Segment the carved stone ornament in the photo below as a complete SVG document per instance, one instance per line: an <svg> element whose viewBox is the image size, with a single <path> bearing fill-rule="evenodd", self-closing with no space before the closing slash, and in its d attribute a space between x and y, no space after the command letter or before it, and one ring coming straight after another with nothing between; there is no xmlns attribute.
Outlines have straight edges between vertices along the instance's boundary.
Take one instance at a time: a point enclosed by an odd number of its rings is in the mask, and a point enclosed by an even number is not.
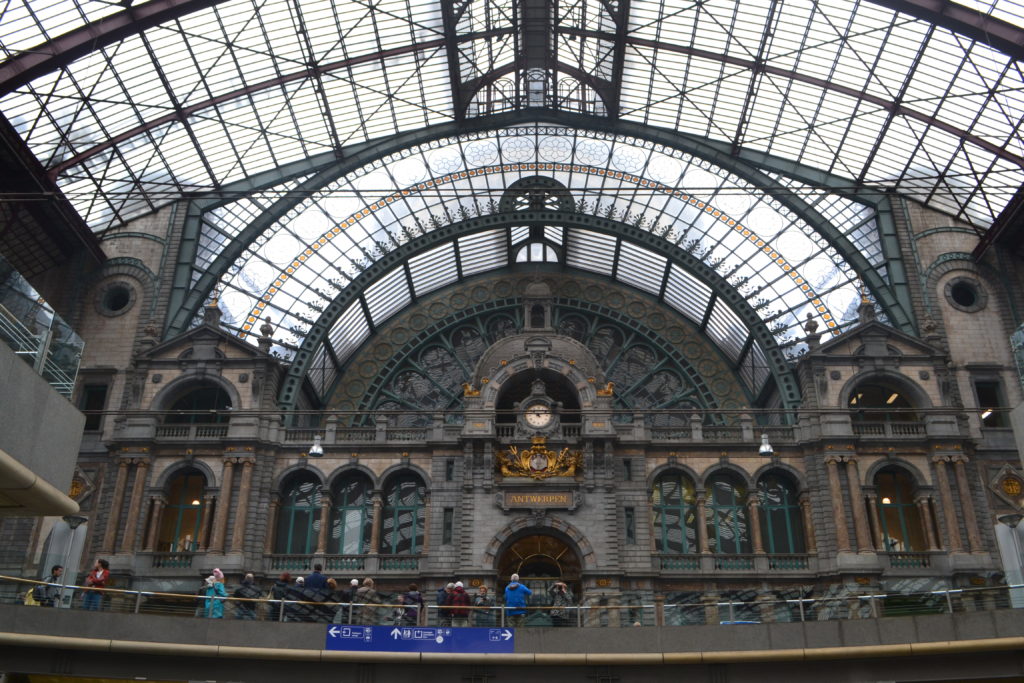
<svg viewBox="0 0 1024 683"><path fill-rule="evenodd" d="M507 451L499 451L495 461L495 466L504 477L530 477L534 479L542 479L558 476L573 476L582 469L582 454L579 450L570 452L568 446L559 452L552 451L546 445L546 439L542 436L535 436L529 449L518 449L511 445Z"/></svg>

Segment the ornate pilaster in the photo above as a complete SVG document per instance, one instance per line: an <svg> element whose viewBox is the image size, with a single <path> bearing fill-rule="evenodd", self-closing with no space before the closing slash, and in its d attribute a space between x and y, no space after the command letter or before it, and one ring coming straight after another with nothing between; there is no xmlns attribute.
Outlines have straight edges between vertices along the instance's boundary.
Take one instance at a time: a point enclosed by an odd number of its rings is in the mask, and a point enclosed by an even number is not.
<svg viewBox="0 0 1024 683"><path fill-rule="evenodd" d="M972 498L966 470L967 457L963 455L956 455L951 458L956 476L967 534L969 548L971 553L979 553L984 551L979 533L973 498Z"/></svg>
<svg viewBox="0 0 1024 683"><path fill-rule="evenodd" d="M431 520L431 515L430 494L426 493L424 497L423 507L424 521L424 525L423 544L419 550L420 553L427 553L429 548L429 532Z"/></svg>
<svg viewBox="0 0 1024 683"><path fill-rule="evenodd" d="M805 491L799 499L799 503L802 515L805 537L805 541L807 552L812 554L817 552L816 541L810 501Z"/></svg>
<svg viewBox="0 0 1024 683"><path fill-rule="evenodd" d="M151 498L152 505L150 527L144 545L143 550L147 552L151 552L155 550L159 528L161 522L163 509L166 502L162 495L158 495Z"/></svg>
<svg viewBox="0 0 1024 683"><path fill-rule="evenodd" d="M845 457L847 468L847 477L849 484L857 544L858 553L869 553L873 550L865 505L865 501L857 463L855 458Z"/></svg>
<svg viewBox="0 0 1024 683"><path fill-rule="evenodd" d="M108 555L113 553L119 526L121 509L123 505L124 494L127 480L127 471L131 460L121 459L118 463L118 469L109 516L100 550L101 554Z"/></svg>
<svg viewBox="0 0 1024 683"><path fill-rule="evenodd" d="M280 506L280 498L275 492L271 497L269 505L266 532L263 553L273 553L277 519Z"/></svg>
<svg viewBox="0 0 1024 683"><path fill-rule="evenodd" d="M925 531L929 551L935 551L939 549L937 544L928 496L919 496L915 501L919 514L920 519Z"/></svg>
<svg viewBox="0 0 1024 683"><path fill-rule="evenodd" d="M943 517L946 529L948 543L947 547L950 552L963 552L963 546L947 471L947 464L950 456L934 456L933 461L941 504Z"/></svg>
<svg viewBox="0 0 1024 683"><path fill-rule="evenodd" d="M320 521L320 526L315 553L317 555L325 555L330 525L330 521L332 502L330 490L326 487L321 487L320 492L321 498Z"/></svg>
<svg viewBox="0 0 1024 683"><path fill-rule="evenodd" d="M761 513L760 499L757 493L753 493L748 496L747 504L748 506L753 552L756 554L764 554L763 542L760 517Z"/></svg>
<svg viewBox="0 0 1024 683"><path fill-rule="evenodd" d="M383 506L382 493L380 490L373 490L372 495L373 516L372 520L370 546L367 554L377 554L380 543L380 537L382 522L381 518Z"/></svg>
<svg viewBox="0 0 1024 683"><path fill-rule="evenodd" d="M846 523L843 501L843 493L839 479L838 468L841 457L832 455L825 458L827 468L832 510L836 534L837 552L851 552L850 541Z"/></svg>
<svg viewBox="0 0 1024 683"><path fill-rule="evenodd" d="M231 501L231 494L233 479L234 458L224 458L222 465L222 473L220 491L220 495L218 499L214 518L212 536L209 548L212 553L223 553L229 512Z"/></svg>
<svg viewBox="0 0 1024 683"><path fill-rule="evenodd" d="M125 531L120 551L127 553L132 553L136 551L136 543L139 512L142 505L143 495L149 462L146 458L134 458L135 474L129 506L125 524Z"/></svg>
<svg viewBox="0 0 1024 683"><path fill-rule="evenodd" d="M882 532L876 493L872 492L867 494L867 502L872 533L875 545L876 552L884 552L884 540Z"/></svg>
<svg viewBox="0 0 1024 683"><path fill-rule="evenodd" d="M210 533L209 530L211 525L209 518L210 512L214 507L216 496L212 493L205 493L203 498L202 515L199 537L197 540L197 547L204 552L209 550Z"/></svg>
<svg viewBox="0 0 1024 683"><path fill-rule="evenodd" d="M244 548L245 531L249 523L248 514L248 507L251 491L253 473L255 458L239 458L242 468L242 472L237 504L236 515L231 539L230 552L235 553L242 553Z"/></svg>
<svg viewBox="0 0 1024 683"><path fill-rule="evenodd" d="M697 527L696 531L699 545L699 552L707 555L710 551L707 529L706 508L706 499L702 491L697 495L696 507L697 505Z"/></svg>

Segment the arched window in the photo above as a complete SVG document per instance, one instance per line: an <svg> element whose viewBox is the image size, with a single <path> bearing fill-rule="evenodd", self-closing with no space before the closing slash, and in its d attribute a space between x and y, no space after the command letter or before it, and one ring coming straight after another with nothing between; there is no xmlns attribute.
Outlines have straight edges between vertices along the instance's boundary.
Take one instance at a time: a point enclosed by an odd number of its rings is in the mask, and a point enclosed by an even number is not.
<svg viewBox="0 0 1024 683"><path fill-rule="evenodd" d="M684 554L697 552L696 519L696 491L693 482L686 476L677 472L662 474L655 482L652 494L652 502L656 551L662 553Z"/></svg>
<svg viewBox="0 0 1024 683"><path fill-rule="evenodd" d="M221 387L210 384L197 386L188 390L172 403L164 420L166 424L199 424L224 423L228 421L228 411L231 407L231 399L227 392Z"/></svg>
<svg viewBox="0 0 1024 683"><path fill-rule="evenodd" d="M926 547L922 522L918 509L914 502L915 482L905 471L895 468L887 468L876 474L874 481L877 491L878 510L885 549L890 552L924 551Z"/></svg>
<svg viewBox="0 0 1024 683"><path fill-rule="evenodd" d="M398 474L391 478L384 487L384 504L383 508L379 552L386 554L417 554L423 546L425 523L424 501L425 497L425 486L421 479L413 473Z"/></svg>
<svg viewBox="0 0 1024 683"><path fill-rule="evenodd" d="M311 473L299 473L291 478L283 487L281 506L278 517L275 552L281 554L312 554L316 549L320 525L321 496L319 483Z"/></svg>
<svg viewBox="0 0 1024 683"><path fill-rule="evenodd" d="M156 550L160 552L193 552L199 549L199 542L202 526L207 513L204 497L206 482L205 476L195 468L187 468L177 472L169 479L167 487L167 504L162 513L160 524Z"/></svg>
<svg viewBox="0 0 1024 683"><path fill-rule="evenodd" d="M713 553L726 554L746 554L752 552L750 541L746 502L748 492L745 485L735 476L727 473L722 473L713 476L708 483L709 497L707 515L708 544Z"/></svg>
<svg viewBox="0 0 1024 683"><path fill-rule="evenodd" d="M920 419L914 410L914 406L904 390L894 385L884 382L872 381L860 384L851 394L848 405L852 412L854 420L860 422L916 422Z"/></svg>
<svg viewBox="0 0 1024 683"><path fill-rule="evenodd" d="M761 519L762 537L766 552L777 554L800 553L806 552L805 538L796 485L789 476L779 472L768 472L758 480L758 495L761 508Z"/></svg>
<svg viewBox="0 0 1024 683"><path fill-rule="evenodd" d="M329 542L327 550L329 554L353 555L367 553L371 539L372 523L371 511L372 507L372 484L365 475L358 473L350 473L340 478L336 483L333 490L333 506Z"/></svg>

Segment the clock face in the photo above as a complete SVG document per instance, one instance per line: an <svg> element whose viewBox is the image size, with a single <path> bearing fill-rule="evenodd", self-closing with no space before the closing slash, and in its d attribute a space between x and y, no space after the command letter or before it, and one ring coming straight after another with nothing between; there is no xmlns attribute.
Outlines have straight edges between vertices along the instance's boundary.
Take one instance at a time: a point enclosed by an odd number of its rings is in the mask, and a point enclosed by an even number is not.
<svg viewBox="0 0 1024 683"><path fill-rule="evenodd" d="M524 413L524 419L527 425L534 428L541 428L545 427L551 423L553 416L550 407L542 403L536 403L527 407Z"/></svg>

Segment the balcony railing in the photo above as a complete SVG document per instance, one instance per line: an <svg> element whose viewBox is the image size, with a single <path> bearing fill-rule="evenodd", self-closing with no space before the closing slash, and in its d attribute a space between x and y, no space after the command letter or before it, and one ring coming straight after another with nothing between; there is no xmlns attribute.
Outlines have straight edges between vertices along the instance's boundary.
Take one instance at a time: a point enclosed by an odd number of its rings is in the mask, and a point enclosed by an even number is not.
<svg viewBox="0 0 1024 683"><path fill-rule="evenodd" d="M791 555L768 555L768 563L770 571L791 571L808 570L810 567L810 556L803 554L793 554Z"/></svg>
<svg viewBox="0 0 1024 683"><path fill-rule="evenodd" d="M931 561L931 555L926 552L890 552L884 554L887 556L890 567L896 569L917 569L930 567Z"/></svg>
<svg viewBox="0 0 1024 683"><path fill-rule="evenodd" d="M221 439L227 436L229 426L225 424L193 424L189 425L161 425L156 428L156 437L168 440L186 440L191 441L202 440Z"/></svg>
<svg viewBox="0 0 1024 683"><path fill-rule="evenodd" d="M699 571L700 567L700 555L689 554L687 555L663 555L659 556L661 570L674 571Z"/></svg>
<svg viewBox="0 0 1024 683"><path fill-rule="evenodd" d="M158 552L152 554L152 566L155 568L170 568L179 569L191 567L195 553L191 552Z"/></svg>
<svg viewBox="0 0 1024 683"><path fill-rule="evenodd" d="M755 569L755 557L752 555L725 555L719 554L714 556L714 566L716 570L727 571L747 571Z"/></svg>
<svg viewBox="0 0 1024 683"><path fill-rule="evenodd" d="M4 259L0 258L0 343L5 343L52 386L55 390L66 398L71 399L85 343L71 328L46 302Z"/></svg>
<svg viewBox="0 0 1024 683"><path fill-rule="evenodd" d="M865 422L853 421L852 426L854 435L869 437L899 438L920 437L926 435L926 424L919 422Z"/></svg>
<svg viewBox="0 0 1024 683"><path fill-rule="evenodd" d="M420 555L376 555L372 554L354 555L275 554L274 554L265 555L268 570L276 572L286 571L293 572L310 571L314 564L321 563L327 572L366 572L370 573L389 572L412 572L420 570Z"/></svg>

